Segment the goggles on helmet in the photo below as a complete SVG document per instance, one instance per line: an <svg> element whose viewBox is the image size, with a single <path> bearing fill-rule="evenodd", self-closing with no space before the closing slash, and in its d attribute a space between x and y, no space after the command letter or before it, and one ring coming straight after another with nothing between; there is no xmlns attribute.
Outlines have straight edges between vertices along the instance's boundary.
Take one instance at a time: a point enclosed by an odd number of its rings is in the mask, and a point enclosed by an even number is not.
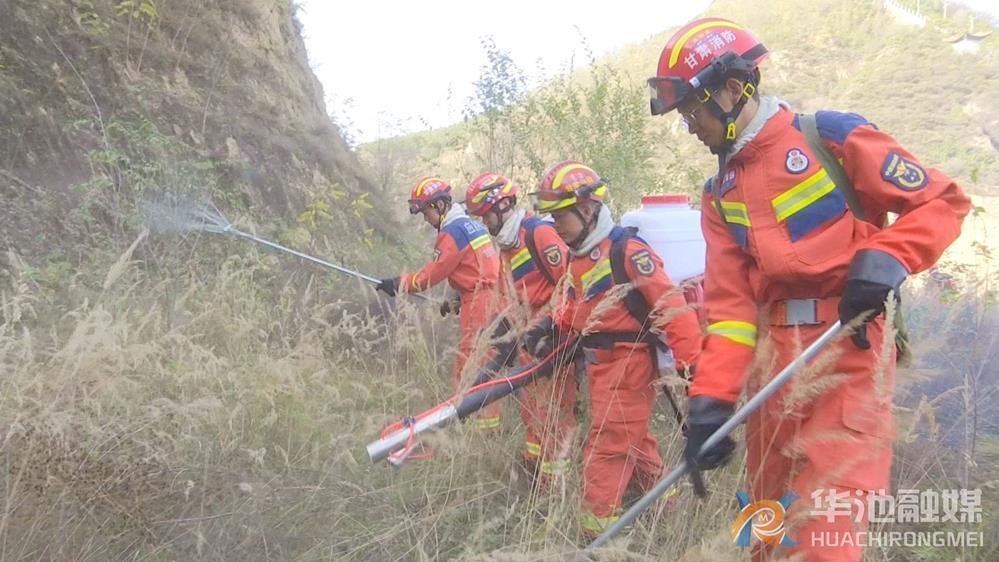
<svg viewBox="0 0 999 562"><path fill-rule="evenodd" d="M408 200L409 208L409 212L414 215L421 213L424 209L438 201L448 198L448 194L439 194L427 200L412 199Z"/></svg>
<svg viewBox="0 0 999 562"><path fill-rule="evenodd" d="M678 77L652 77L647 80L650 92L650 110L652 115L656 116L668 113L677 107L682 101L693 89L690 83Z"/></svg>
<svg viewBox="0 0 999 562"><path fill-rule="evenodd" d="M648 78L647 83L650 90L650 110L653 115L663 115L677 108L684 99L695 91L705 90L706 96L710 96L710 89L720 87L721 83L726 75L731 72L752 72L755 67L752 62L732 52L725 52L688 81L676 76L656 77ZM706 101L706 97L701 100Z"/></svg>

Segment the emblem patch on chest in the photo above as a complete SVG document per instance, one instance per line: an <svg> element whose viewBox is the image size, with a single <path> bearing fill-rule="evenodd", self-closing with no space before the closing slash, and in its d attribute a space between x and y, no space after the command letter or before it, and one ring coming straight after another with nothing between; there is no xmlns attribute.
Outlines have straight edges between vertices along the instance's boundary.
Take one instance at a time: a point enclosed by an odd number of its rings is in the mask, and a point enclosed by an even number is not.
<svg viewBox="0 0 999 562"><path fill-rule="evenodd" d="M804 171L808 168L810 162L806 154L800 148L792 148L787 153L785 163L787 171L794 174L798 174Z"/></svg>
<svg viewBox="0 0 999 562"><path fill-rule="evenodd" d="M921 166L910 160L903 157L895 152L889 152L882 167L882 178L893 184L897 187L905 191L916 191L926 186L928 182L928 178L925 171Z"/></svg>
<svg viewBox="0 0 999 562"><path fill-rule="evenodd" d="M595 248L590 252L589 257L591 260L596 261L601 257L601 253L599 248Z"/></svg>
<svg viewBox="0 0 999 562"><path fill-rule="evenodd" d="M639 274L645 276L650 276L655 270L655 264L648 250L642 250L632 255L630 258Z"/></svg>
<svg viewBox="0 0 999 562"><path fill-rule="evenodd" d="M559 249L558 245L552 245L542 250L547 262L552 266L557 266L561 263L562 255Z"/></svg>

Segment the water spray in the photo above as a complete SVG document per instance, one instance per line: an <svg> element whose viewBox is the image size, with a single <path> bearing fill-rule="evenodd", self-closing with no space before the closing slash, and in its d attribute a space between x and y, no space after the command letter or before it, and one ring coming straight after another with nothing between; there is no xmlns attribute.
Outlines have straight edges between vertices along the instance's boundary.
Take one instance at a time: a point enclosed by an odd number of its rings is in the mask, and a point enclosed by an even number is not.
<svg viewBox="0 0 999 562"><path fill-rule="evenodd" d="M142 206L147 223L151 231L161 233L176 233L196 231L235 236L261 245L277 251L289 254L323 267L354 277L375 285L379 284L381 280L303 253L237 229L211 201L205 202L182 196L165 195L157 199L144 202ZM425 295L414 293L406 293L424 300L432 300Z"/></svg>

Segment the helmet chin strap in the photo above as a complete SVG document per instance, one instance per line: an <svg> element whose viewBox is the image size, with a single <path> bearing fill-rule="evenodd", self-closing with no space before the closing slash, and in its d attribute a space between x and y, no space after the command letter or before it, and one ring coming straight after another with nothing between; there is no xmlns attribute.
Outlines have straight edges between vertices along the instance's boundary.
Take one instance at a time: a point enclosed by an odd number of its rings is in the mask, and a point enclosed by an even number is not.
<svg viewBox="0 0 999 562"><path fill-rule="evenodd" d="M492 236L497 236L501 230L505 223L508 212L516 206L516 200L513 198L508 198L500 201L491 209L488 211L497 217L498 221L498 225L495 230L493 228L486 226ZM503 209L499 206L506 203Z"/></svg>
<svg viewBox="0 0 999 562"><path fill-rule="evenodd" d="M450 199L441 199L431 204L438 212L439 216L437 223L435 226L436 230L440 230L444 218L451 207L452 203Z"/></svg>
<svg viewBox="0 0 999 562"><path fill-rule="evenodd" d="M748 100L755 94L759 77L758 70L749 76L744 84L740 97L731 110L726 112L718 105L713 96L704 103L713 116L723 123L725 128L725 137L723 143L719 146L709 148L712 153L717 155L728 153L737 139L736 121Z"/></svg>
<svg viewBox="0 0 999 562"><path fill-rule="evenodd" d="M588 220L579 209L579 205L574 205L568 209L575 214L583 225L583 227L579 234L571 241L567 241L567 245L576 250L586 239L592 230L596 223L599 215L599 210L594 212Z"/></svg>

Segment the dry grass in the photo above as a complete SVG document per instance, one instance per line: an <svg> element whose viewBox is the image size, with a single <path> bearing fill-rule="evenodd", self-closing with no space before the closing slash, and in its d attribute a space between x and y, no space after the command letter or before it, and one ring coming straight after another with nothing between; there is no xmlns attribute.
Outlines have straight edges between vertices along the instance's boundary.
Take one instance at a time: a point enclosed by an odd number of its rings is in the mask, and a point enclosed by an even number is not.
<svg viewBox="0 0 999 562"><path fill-rule="evenodd" d="M0 515L0 560L233 560L569 560L583 543L577 521L580 476L578 466L544 493L531 488L515 466L523 443L514 401L507 405L503 433L487 439L459 425L431 436L436 458L397 470L369 464L362 447L399 416L420 411L448 396L454 322L405 299L380 303L368 292L353 300L337 300L345 286L290 271L275 256L230 256L212 276L181 268L172 276L148 258L149 239L140 236L128 250L107 260L104 272L76 273L58 291L35 283L28 260L10 254L0 285L0 476L5 492ZM711 497L696 501L685 482L675 504L658 503L600 560L733 560L745 554L733 547L726 530L735 511L734 492L745 488L740 461L708 475ZM953 387L923 396L914 390L934 378L916 369L900 374L897 487L946 487L969 473L972 488L995 476L982 464L970 468L951 450L965 448L964 418L952 408L967 401L967 391ZM656 411L654 425L666 464L680 456L682 440L666 407ZM825 357L803 374L790 402L810 400L831 385ZM963 316L950 303L931 310L952 319L933 326L960 335ZM994 438L980 425L974 463L993 458ZM763 340L756 369L767 370L775 362ZM995 396L982 378L972 403ZM907 560L912 553L878 552L886 560ZM583 430L570 444L578 462ZM988 560L988 554L964 553L964 560Z"/></svg>

